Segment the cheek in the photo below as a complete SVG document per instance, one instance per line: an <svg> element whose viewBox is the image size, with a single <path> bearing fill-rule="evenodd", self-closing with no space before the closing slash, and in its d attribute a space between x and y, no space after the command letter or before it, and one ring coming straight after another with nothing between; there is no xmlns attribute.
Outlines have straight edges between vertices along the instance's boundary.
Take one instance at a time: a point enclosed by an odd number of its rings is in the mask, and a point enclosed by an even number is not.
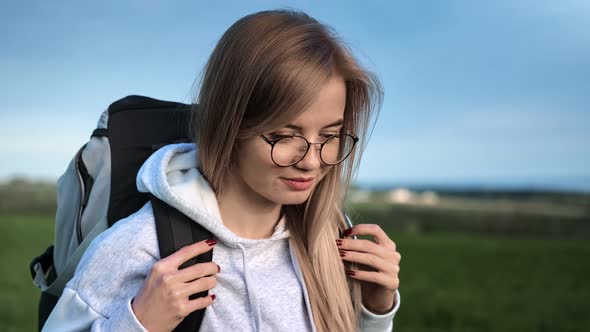
<svg viewBox="0 0 590 332"><path fill-rule="evenodd" d="M242 157L239 162L241 175L246 183L257 191L261 190L264 191L268 190L274 183L273 178L277 178L277 167L273 162L270 156L270 152L259 148L255 149L253 148L243 149Z"/></svg>

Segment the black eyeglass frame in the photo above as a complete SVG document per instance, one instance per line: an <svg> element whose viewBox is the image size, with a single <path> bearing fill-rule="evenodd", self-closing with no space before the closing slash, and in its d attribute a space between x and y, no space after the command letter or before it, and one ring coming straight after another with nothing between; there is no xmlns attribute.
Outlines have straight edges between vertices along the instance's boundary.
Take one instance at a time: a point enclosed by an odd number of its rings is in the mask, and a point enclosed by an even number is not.
<svg viewBox="0 0 590 332"><path fill-rule="evenodd" d="M304 136L295 134L286 136L273 140L271 140L265 136L261 134L258 135L267 143L271 146L271 159L277 166L282 167L288 167L298 163L303 160L309 151L312 144L320 144L320 151L319 149L320 160L325 164L331 166L337 165L347 159L354 149L354 148L359 140L357 136L351 134L343 133L331 135L325 141L321 143L313 143L308 141ZM304 139L307 143L307 147L305 152L300 159L290 164L286 165L280 165L274 160L273 153L276 143L284 139L291 138L294 137L299 137ZM328 163L323 160L322 155L322 150L325 144L331 139L336 136L342 136L342 135L351 137L353 139L353 143L351 148L347 155L342 158L341 160L336 163Z"/></svg>

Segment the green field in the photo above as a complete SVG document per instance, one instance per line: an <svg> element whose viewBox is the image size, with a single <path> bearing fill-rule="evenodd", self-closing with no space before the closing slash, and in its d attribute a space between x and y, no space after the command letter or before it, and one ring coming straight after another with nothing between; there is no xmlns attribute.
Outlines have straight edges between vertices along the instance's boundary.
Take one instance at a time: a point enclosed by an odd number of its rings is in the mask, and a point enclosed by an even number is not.
<svg viewBox="0 0 590 332"><path fill-rule="evenodd" d="M395 321L395 331L590 331L590 317L587 313L590 286L587 281L590 274L590 244L583 240L516 238L480 235L461 235L438 233L419 234L398 233L393 225L383 225L397 245L403 257L400 272L402 305ZM31 283L28 264L31 257L43 251L52 239L52 217L19 217L1 216L0 221L0 255L3 273L0 280L2 299L0 303L0 331L35 331L37 322L36 317L38 291Z"/></svg>
<svg viewBox="0 0 590 332"><path fill-rule="evenodd" d="M43 252L53 239L53 221L51 217L24 217L0 216L0 268L3 272L0 277L2 300L0 304L0 331L10 332L15 331L35 331L37 327L37 304L39 292L32 282L29 270L29 263L31 258Z"/></svg>

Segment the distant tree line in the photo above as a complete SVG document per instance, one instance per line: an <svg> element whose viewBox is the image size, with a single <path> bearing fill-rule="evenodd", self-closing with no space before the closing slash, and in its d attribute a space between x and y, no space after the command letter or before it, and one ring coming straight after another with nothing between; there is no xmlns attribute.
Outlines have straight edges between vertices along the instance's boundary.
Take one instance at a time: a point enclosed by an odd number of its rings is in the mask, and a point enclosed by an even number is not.
<svg viewBox="0 0 590 332"><path fill-rule="evenodd" d="M382 225L386 231L395 234L396 232L407 233L458 233L551 238L590 238L590 216L570 217L532 214L516 211L512 212L470 211L431 209L412 206L368 203L349 204L348 215L353 218L355 223L376 223Z"/></svg>
<svg viewBox="0 0 590 332"><path fill-rule="evenodd" d="M0 214L7 214L32 215L55 215L57 200L56 184L45 181L36 181L23 178L13 178L10 181L0 184Z"/></svg>

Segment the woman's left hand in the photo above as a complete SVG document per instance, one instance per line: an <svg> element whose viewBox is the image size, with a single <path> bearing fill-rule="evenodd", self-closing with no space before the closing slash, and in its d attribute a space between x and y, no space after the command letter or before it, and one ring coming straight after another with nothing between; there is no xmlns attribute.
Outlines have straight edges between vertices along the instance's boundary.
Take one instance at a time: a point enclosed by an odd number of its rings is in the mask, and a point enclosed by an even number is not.
<svg viewBox="0 0 590 332"><path fill-rule="evenodd" d="M398 276L400 268L399 266L401 258L400 253L396 251L396 245L378 225L374 224L358 224L343 233L345 237L356 235L368 235L373 237L374 241L360 239L346 238L336 240L341 256L343 260L360 264L364 266L362 270L347 270L346 272L350 277L361 281L363 298L363 303L367 309L375 313L380 314L390 311L395 305L395 293L399 286L399 280Z"/></svg>

